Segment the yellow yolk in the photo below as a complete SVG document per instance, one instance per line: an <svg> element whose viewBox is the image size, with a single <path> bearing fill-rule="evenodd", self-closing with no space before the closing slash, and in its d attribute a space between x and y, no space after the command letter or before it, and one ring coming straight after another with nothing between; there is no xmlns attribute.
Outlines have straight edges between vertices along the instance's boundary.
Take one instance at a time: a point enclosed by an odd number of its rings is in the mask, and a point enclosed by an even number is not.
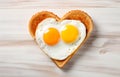
<svg viewBox="0 0 120 77"><path fill-rule="evenodd" d="M77 38L79 33L78 29L73 25L69 24L67 24L63 30L61 32L61 36L62 40L66 43L71 43L75 41L76 41Z"/></svg>
<svg viewBox="0 0 120 77"><path fill-rule="evenodd" d="M44 32L43 37L44 42L49 45L53 45L57 44L58 40L59 42L60 35L58 30L54 28L50 27L52 28L48 28L48 30Z"/></svg>

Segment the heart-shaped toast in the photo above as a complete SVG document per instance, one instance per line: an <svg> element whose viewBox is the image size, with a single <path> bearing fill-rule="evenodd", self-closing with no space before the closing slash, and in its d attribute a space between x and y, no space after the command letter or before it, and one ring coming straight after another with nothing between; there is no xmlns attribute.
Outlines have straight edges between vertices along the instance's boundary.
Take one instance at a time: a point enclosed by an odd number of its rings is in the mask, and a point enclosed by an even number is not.
<svg viewBox="0 0 120 77"><path fill-rule="evenodd" d="M37 14L33 15L31 19L30 18L29 27L29 31L32 37L36 40L35 34L38 27L38 24L42 22L44 20L48 18L53 18L57 21L60 22L64 20L75 20L80 21L85 25L86 29L86 36L79 46L77 46L77 47L73 52L73 53L68 56L68 57L63 60L57 60L53 58L51 58L56 65L61 68L62 67L68 62L77 51L85 42L89 37L92 31L93 27L93 23L91 17L86 13L80 10L74 10L70 11L67 13L61 18L60 18L56 15L51 12L47 11L38 12Z"/></svg>

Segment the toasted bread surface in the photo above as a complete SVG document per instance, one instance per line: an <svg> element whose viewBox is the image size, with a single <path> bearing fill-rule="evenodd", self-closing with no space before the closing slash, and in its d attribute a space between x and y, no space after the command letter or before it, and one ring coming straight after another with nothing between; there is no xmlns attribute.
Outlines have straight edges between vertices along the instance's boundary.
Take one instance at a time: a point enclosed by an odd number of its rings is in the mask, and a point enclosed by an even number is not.
<svg viewBox="0 0 120 77"><path fill-rule="evenodd" d="M29 30L31 35L35 40L35 32L39 23L43 20L47 18L54 18L59 22L63 20L78 20L85 24L86 30L86 38L84 40L73 53L64 60L56 60L51 58L53 62L55 62L56 65L61 68L70 60L77 51L85 42L89 37L93 29L93 22L90 16L86 13L80 10L72 10L67 13L61 18L60 18L56 15L51 12L47 11L38 12L37 14L33 15L29 23Z"/></svg>

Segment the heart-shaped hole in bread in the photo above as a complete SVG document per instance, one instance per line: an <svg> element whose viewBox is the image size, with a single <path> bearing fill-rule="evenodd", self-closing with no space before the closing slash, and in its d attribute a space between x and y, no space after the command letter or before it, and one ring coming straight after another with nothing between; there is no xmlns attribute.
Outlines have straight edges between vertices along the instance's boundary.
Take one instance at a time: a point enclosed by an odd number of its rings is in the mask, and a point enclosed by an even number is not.
<svg viewBox="0 0 120 77"><path fill-rule="evenodd" d="M36 39L35 35L36 31L37 28L39 23L40 23L44 20L48 18L53 18L57 21L60 22L64 20L75 20L80 21L85 25L86 29L86 36L84 40L83 40L81 44L79 44L79 45L73 52L73 53L63 60L58 60L51 58L56 64L58 67L63 67L72 57L76 52L83 44L89 37L91 32L92 32L93 27L93 23L91 17L86 13L82 11L78 10L73 10L71 11L70 11L67 13L61 18L60 18L56 15L51 12L47 11L38 12L37 14L33 15L31 19L30 20L29 25L29 29L31 36L35 39Z"/></svg>

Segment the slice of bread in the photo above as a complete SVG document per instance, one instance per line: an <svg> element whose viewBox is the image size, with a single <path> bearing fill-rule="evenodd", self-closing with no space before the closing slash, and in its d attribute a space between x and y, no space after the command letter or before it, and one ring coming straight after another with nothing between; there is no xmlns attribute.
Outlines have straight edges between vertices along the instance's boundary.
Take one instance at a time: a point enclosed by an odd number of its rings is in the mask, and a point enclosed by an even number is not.
<svg viewBox="0 0 120 77"><path fill-rule="evenodd" d="M56 15L51 12L47 11L38 12L37 14L33 15L31 19L30 18L29 27L29 31L32 37L35 39L35 32L39 23L43 20L47 18L53 18L57 20L59 22L63 20L79 20L83 23L85 24L86 30L86 37L82 43L82 44L79 45L77 49L73 52L74 53L69 56L64 60L56 60L51 58L56 65L61 68L62 67L68 62L77 51L85 42L89 37L93 29L93 23L91 17L86 13L80 10L72 10L67 13L61 18L60 18Z"/></svg>

